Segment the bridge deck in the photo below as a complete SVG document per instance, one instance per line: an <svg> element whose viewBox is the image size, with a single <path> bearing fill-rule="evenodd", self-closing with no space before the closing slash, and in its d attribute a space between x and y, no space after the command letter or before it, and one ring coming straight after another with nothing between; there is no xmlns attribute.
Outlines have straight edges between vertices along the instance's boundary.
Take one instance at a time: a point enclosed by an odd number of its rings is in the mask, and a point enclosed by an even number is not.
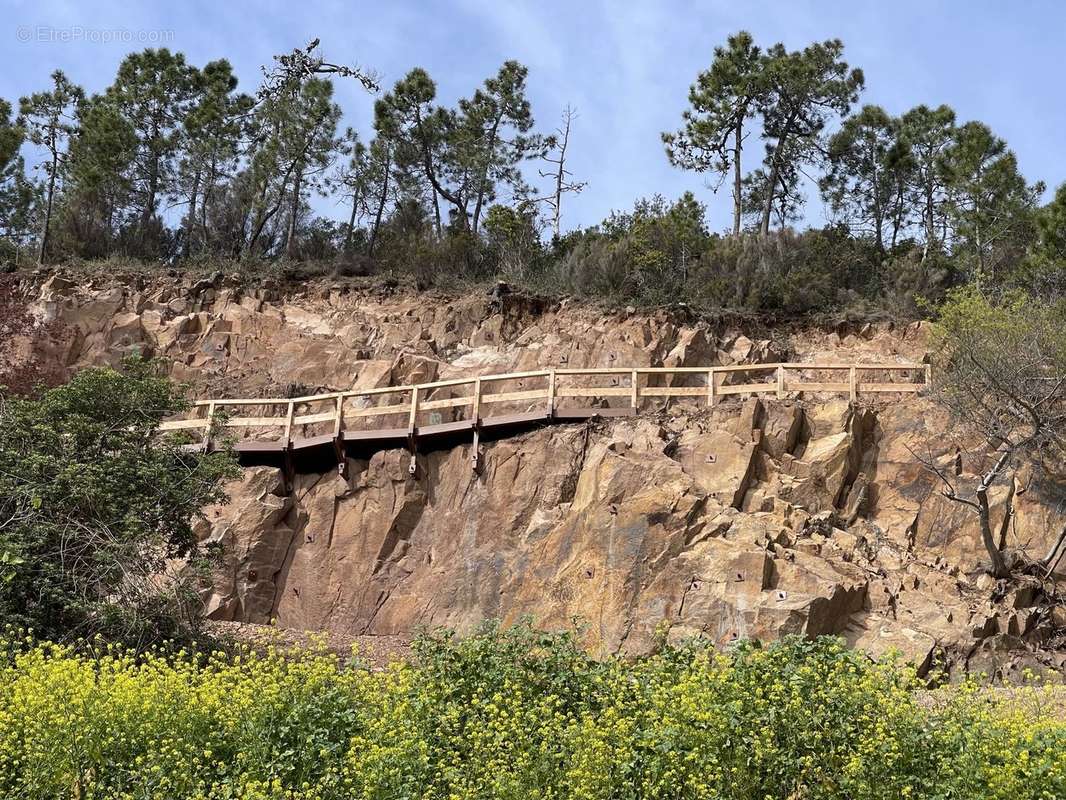
<svg viewBox="0 0 1066 800"><path fill-rule="evenodd" d="M915 393L930 383L929 366L911 363L871 364L774 363L716 367L547 369L289 398L214 399L194 402L188 416L162 423L161 430L198 432L199 441L189 446L207 450L231 429L243 429L248 435L232 443L242 465L275 465L291 472L314 471L346 463L346 457L366 457L379 450L406 446L412 453L474 443L473 465L477 469L479 440L508 436L543 424L635 415L644 407L682 397L712 406L727 396L771 394L780 398L811 393L846 393L853 402L862 394ZM280 406L285 408L285 415L253 415ZM231 413L245 409L244 416Z"/></svg>

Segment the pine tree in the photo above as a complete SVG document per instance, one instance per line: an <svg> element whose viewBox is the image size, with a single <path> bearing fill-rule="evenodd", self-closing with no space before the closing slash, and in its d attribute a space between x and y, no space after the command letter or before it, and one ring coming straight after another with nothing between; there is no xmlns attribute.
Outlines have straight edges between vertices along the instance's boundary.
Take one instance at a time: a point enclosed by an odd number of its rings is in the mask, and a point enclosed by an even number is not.
<svg viewBox="0 0 1066 800"><path fill-rule="evenodd" d="M209 235L208 220L210 208L215 199L219 181L232 176L241 152L241 144L246 135L247 120L254 102L249 95L235 93L238 82L228 61L223 59L209 63L196 74L193 101L183 121L184 135L178 171L180 189L187 199L187 210L183 221L185 255L189 255L197 244L207 248Z"/></svg>
<svg viewBox="0 0 1066 800"><path fill-rule="evenodd" d="M521 192L522 183L518 164L540 145L540 137L528 135L534 123L529 102L525 96L528 68L515 61L506 61L495 76L486 80L483 89L478 89L471 99L459 101L460 125L467 136L456 149L463 162L470 164L473 196L472 230L477 233L484 204L495 199L498 184L504 183Z"/></svg>
<svg viewBox="0 0 1066 800"><path fill-rule="evenodd" d="M920 105L905 113L901 118L901 135L912 163L910 194L921 218L924 230L923 263L944 239L946 221L943 213L946 200L942 162L944 154L952 142L955 129L955 112L945 104L933 109Z"/></svg>
<svg viewBox="0 0 1066 800"><path fill-rule="evenodd" d="M190 110L198 77L196 69L186 64L184 55L162 49L149 49L127 56L120 65L115 81L107 91L108 98L133 130L137 141L135 157L131 165L130 184L137 207L138 223L137 249L144 255L154 253L158 244L149 229L157 220L158 204L161 199L176 194L176 158L182 144L183 122Z"/></svg>
<svg viewBox="0 0 1066 800"><path fill-rule="evenodd" d="M77 112L77 133L71 143L68 158L70 191L65 203L64 213L70 228L75 249L86 257L106 256L111 253L121 213L127 202L131 191L130 170L138 145L136 133L109 97L97 95L80 102Z"/></svg>
<svg viewBox="0 0 1066 800"><path fill-rule="evenodd" d="M26 177L24 160L19 151L25 139L24 129L11 118L12 108L7 101L0 99L0 232L1 244L13 246L17 262L18 252L28 235L37 188Z"/></svg>
<svg viewBox="0 0 1066 800"><path fill-rule="evenodd" d="M343 138L341 149L348 157L348 161L336 176L335 183L350 202L350 211L344 238L343 250L344 254L351 254L356 221L368 212L370 195L374 194L372 183L373 179L368 148L360 139L356 130L348 127Z"/></svg>
<svg viewBox="0 0 1066 800"><path fill-rule="evenodd" d="M46 151L46 160L40 165L46 174L43 220L38 249L37 263L43 263L49 248L56 192L66 165L67 153L71 137L76 131L77 106L84 98L84 91L78 86L70 82L62 71L58 70L52 73L53 88L49 91L42 91L20 99L20 121L30 142Z"/></svg>
<svg viewBox="0 0 1066 800"><path fill-rule="evenodd" d="M763 77L765 93L761 99L764 138L767 142L761 216L759 227L764 236L768 233L774 208L784 198L795 197L800 173L804 166L817 160L821 154L823 130L835 115L845 115L865 84L861 69L852 69L842 60L843 44L839 39L809 45L802 51L787 51L782 44L776 44L766 52Z"/></svg>
<svg viewBox="0 0 1066 800"><path fill-rule="evenodd" d="M958 246L973 259L974 280L979 285L986 281L996 282L998 276L996 249L1004 245L1031 221L1037 200L1044 190L1042 182L1030 187L1020 173L1014 153L983 123L969 122L957 129L954 143L943 153L942 170L949 193L947 211L953 223Z"/></svg>
<svg viewBox="0 0 1066 800"><path fill-rule="evenodd" d="M819 183L824 199L832 211L843 218L850 229L871 235L880 253L885 251L885 232L893 213L893 201L897 196L895 162L899 123L878 106L865 105L859 113L846 119L838 132L830 139L827 154L828 170Z"/></svg>
<svg viewBox="0 0 1066 800"><path fill-rule="evenodd" d="M463 187L446 187L449 134L455 123L453 114L432 104L436 97L436 85L425 70L416 67L395 84L394 88L375 104L375 127L380 135L386 135L394 144L394 160L397 170L405 177L419 176L428 186L438 238L442 235L443 229L439 199L443 199L454 207L456 220L464 228L468 222L461 192Z"/></svg>
<svg viewBox="0 0 1066 800"><path fill-rule="evenodd" d="M256 143L252 156L250 168L255 189L252 230L247 242L247 251L255 252L268 223L287 205L288 213L283 246L286 255L292 255L296 244L296 231L305 194L309 189L321 189L324 185L325 173L339 147L336 130L341 111L333 100L333 84L325 79L313 78L304 82L295 96L280 94L270 97L256 109L253 133Z"/></svg>
<svg viewBox="0 0 1066 800"><path fill-rule="evenodd" d="M725 47L716 47L711 67L700 74L689 90L690 108L683 113L684 126L677 133L663 133L662 137L670 163L679 167L700 172L711 171L718 173L723 181L730 169L733 175L733 235L740 234L743 199L742 151L746 134L746 124L758 111L766 90L764 79L764 60L750 33L741 31L729 37Z"/></svg>

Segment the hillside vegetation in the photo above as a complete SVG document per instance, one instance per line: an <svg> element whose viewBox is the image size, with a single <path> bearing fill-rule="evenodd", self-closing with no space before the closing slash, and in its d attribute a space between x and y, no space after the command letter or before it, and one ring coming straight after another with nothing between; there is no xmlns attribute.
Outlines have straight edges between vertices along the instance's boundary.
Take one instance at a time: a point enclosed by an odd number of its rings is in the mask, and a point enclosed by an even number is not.
<svg viewBox="0 0 1066 800"><path fill-rule="evenodd" d="M11 102L0 98L0 261L12 266L119 257L172 267L220 260L327 263L341 274L410 276L422 287L498 277L542 290L646 304L682 301L702 307L792 314L831 309L917 313L916 296L938 301L951 286L972 281L987 289L1022 286L1036 293L1062 293L1066 187L1043 207L1044 182L1027 179L1008 143L983 122L961 120L949 105L918 105L897 116L860 99L867 83L861 69L846 62L844 43L834 38L791 51L782 44L760 44L742 30L715 49L709 67L695 76L678 130L661 134L666 158L676 167L704 174L711 188L731 187L732 224L708 219L706 206L694 195L638 198L627 211L621 204L598 224L569 230L562 225L572 197L586 186L572 144L612 134L584 128L576 108L534 110L527 94L528 67L512 59L455 103L443 102L428 71L414 67L391 87L380 87L373 73L324 61L315 44L275 58L253 93L241 91L232 65L222 57L198 67L166 48L129 53L104 91L92 95L59 70L49 86ZM354 80L367 101L373 136L342 128L335 81ZM340 207L339 220L320 215L321 197ZM821 217L825 225L794 231L801 220Z"/></svg>
<svg viewBox="0 0 1066 800"><path fill-rule="evenodd" d="M874 664L834 640L786 640L765 648L743 642L724 655L698 646L667 649L636 662L590 660L567 636L547 636L521 626L504 633L491 629L459 643L444 635L419 640L414 664L397 663L378 673L318 652L286 657L272 650L227 656L134 657L114 648L87 655L31 641L5 643L0 678L0 789L5 797L154 798L708 798L1037 798L1055 800L1066 793L1066 722L1054 712L1054 689L1026 689L998 698L967 684L932 694L920 690L912 671L888 659Z"/></svg>

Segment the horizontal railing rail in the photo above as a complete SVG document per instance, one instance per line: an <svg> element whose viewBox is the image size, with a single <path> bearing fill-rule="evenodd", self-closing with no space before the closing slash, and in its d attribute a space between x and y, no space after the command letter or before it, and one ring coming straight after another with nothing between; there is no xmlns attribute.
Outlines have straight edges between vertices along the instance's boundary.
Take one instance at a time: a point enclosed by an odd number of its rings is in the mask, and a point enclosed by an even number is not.
<svg viewBox="0 0 1066 800"><path fill-rule="evenodd" d="M915 393L930 383L929 365L912 363L813 363L752 364L706 367L612 367L547 369L459 378L415 384L351 390L288 398L223 398L195 401L189 410L194 416L162 422L160 431L200 431L207 447L214 423L220 428L276 429L286 447L293 439L294 430L305 426L330 425L332 437L338 437L358 421L373 424L380 418L399 417L407 424L378 426L385 429L404 429L414 436L421 415L458 409L470 414L465 420L452 420L478 426L490 405L543 403L545 415L550 418L563 408L561 401L574 398L623 399L621 408L636 413L645 399L697 398L710 407L726 396L767 394L783 398L792 393L846 393L853 402L862 394ZM793 373L845 373L826 377L838 379L808 380ZM918 380L897 379L898 373L917 373ZM697 385L678 385L676 381L688 381L703 378ZM868 373L888 373L887 380Z"/></svg>

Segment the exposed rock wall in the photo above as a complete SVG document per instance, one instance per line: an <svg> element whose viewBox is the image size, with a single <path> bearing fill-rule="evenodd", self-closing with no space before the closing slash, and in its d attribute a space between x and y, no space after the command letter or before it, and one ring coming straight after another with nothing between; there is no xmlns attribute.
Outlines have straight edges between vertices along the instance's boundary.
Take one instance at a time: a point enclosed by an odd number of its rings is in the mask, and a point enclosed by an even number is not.
<svg viewBox="0 0 1066 800"><path fill-rule="evenodd" d="M1004 669L1026 660L1061 666L1063 657L1037 649L1060 644L1064 620L1053 580L1026 579L1007 590L982 574L983 552L975 515L942 497L912 453L954 457L941 414L922 398L859 407L829 396L798 400L729 402L711 410L680 404L638 419L545 428L484 446L484 467L473 473L467 447L419 455L417 474L409 475L405 451L388 451L349 464L348 475L300 475L291 494L275 469L251 468L231 487L232 503L208 510L200 537L223 545L224 557L204 594L210 616L345 633L409 634L418 627L444 625L466 631L488 617L512 621L525 614L552 628L580 622L588 645L601 652L639 653L653 647L660 629L677 638L698 633L725 642L737 637L835 633L874 653L896 648L927 667L936 653L973 667ZM108 283L89 288L55 276L40 287L36 308L42 318L63 322L70 335L47 346L71 368L114 361L133 348L159 355L198 394L253 396L365 387L552 366L681 366L791 360L920 360L924 341L920 327L867 326L853 330L743 331L675 312L606 314L598 309L499 294L446 297L318 284L288 295L271 288L247 292L221 278L193 287L162 283L130 289ZM997 521L1010 501L1015 514L1003 533L1009 545L1041 557L1066 518L1039 480L1020 489L999 485L993 494ZM962 461L963 479L982 465Z"/></svg>
<svg viewBox="0 0 1066 800"><path fill-rule="evenodd" d="M770 362L783 358L849 360L921 360L924 339L920 326L867 325L850 329L747 330L695 317L684 308L650 314L607 313L592 306L505 294L474 293L462 296L423 294L322 283L283 291L276 287L245 289L223 278L205 288L202 282L192 287L171 281L109 280L87 285L54 274L33 290L38 316L65 325L67 333L56 356L72 370L93 364L116 363L129 351L148 352L165 360L175 378L189 383L194 393L221 396L276 396L293 386L308 390L343 390L549 367L644 366L680 366Z"/></svg>
<svg viewBox="0 0 1066 800"><path fill-rule="evenodd" d="M565 627L579 620L588 644L601 652L643 652L653 647L661 625L674 637L701 634L725 643L737 637L835 633L874 653L894 648L927 667L939 651L951 661L996 668L1053 639L1064 619L1052 600L1053 582L1030 581L1008 598L993 599L993 585L982 572L982 552L976 519L939 497L931 480L884 444L935 432L937 414L920 402L879 412L849 410L843 400L808 406L774 401L758 416L750 411L765 404L752 401L746 406L601 424L551 427L486 446L483 472L471 472L467 448L421 455L417 475L409 476L405 451L389 451L350 465L350 476L300 476L292 495L284 495L280 474L268 468L248 470L228 506L210 510L202 536L226 544L225 561L208 593L212 616L355 634L407 634L420 627L443 625L466 631L488 617L512 621L526 614L546 626ZM1064 518L1018 514L1011 542L1041 556ZM749 424L799 416L803 432L780 454L781 439ZM1005 492L999 493L995 509L1001 519ZM913 416L929 420L914 431Z"/></svg>

